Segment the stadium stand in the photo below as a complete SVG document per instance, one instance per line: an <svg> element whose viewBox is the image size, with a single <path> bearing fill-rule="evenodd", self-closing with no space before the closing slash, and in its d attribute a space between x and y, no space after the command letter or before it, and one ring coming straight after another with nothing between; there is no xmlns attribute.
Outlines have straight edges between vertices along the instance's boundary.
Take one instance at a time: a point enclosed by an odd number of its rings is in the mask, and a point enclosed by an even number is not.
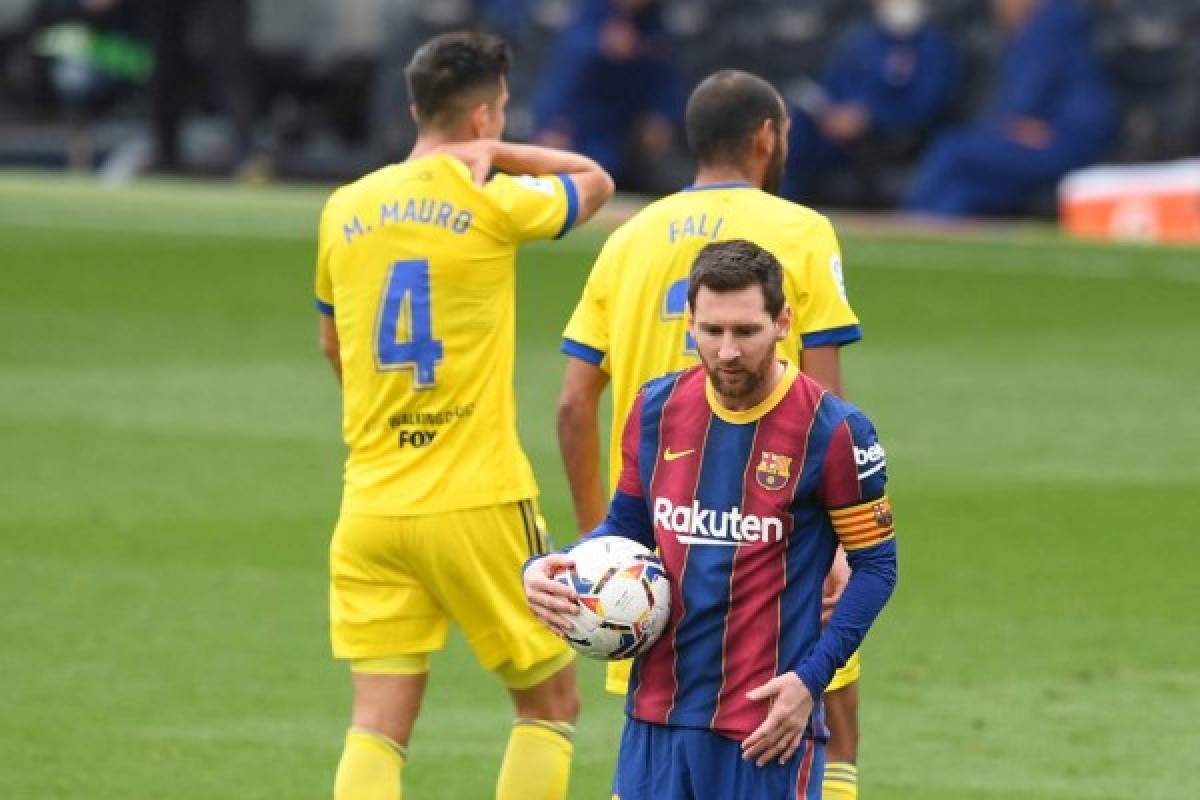
<svg viewBox="0 0 1200 800"><path fill-rule="evenodd" d="M434 4L409 0L348 0L334 4L310 0L253 0L250 37L254 70L254 143L272 154L278 176L336 179L402 154L411 140L401 70L415 43L438 31L469 26L498 30L513 42L517 56L511 87L510 134L519 140L533 135L531 99L548 54L577 9L579 0L446 0ZM1122 164L1200 154L1200 95L1193 90L1200 71L1200 6L1192 0L1081 0L1092 16L1095 40L1119 103L1121 136L1108 159ZM869 0L672 0L664 5L664 26L676 44L678 65L688 86L720 66L756 71L787 90L818 74L834 41L869 11ZM65 119L69 99L52 79L52 66L30 21L38 0L0 0L0 164L63 165L71 146ZM1003 41L991 21L989 0L941 0L933 5L938 22L950 31L965 60L965 86L951 116L972 119L995 84L994 68ZM189 79L195 83L183 132L183 160L189 171L221 170L219 132L227 127L212 81L213 44L200 36L188 36ZM135 83L86 110L95 155L86 161L100 165L130 142L148 138L149 93ZM819 201L876 206L891 204L911 173L912 154L880 159L867 197L851 178L831 176Z"/></svg>
<svg viewBox="0 0 1200 800"><path fill-rule="evenodd" d="M1121 110L1121 137L1114 158L1121 162L1153 161L1196 154L1200 148L1200 93L1195 92L1195 83L1200 73L1200 5L1169 0L1110 0L1093 4L1097 13L1098 45L1116 92Z"/></svg>

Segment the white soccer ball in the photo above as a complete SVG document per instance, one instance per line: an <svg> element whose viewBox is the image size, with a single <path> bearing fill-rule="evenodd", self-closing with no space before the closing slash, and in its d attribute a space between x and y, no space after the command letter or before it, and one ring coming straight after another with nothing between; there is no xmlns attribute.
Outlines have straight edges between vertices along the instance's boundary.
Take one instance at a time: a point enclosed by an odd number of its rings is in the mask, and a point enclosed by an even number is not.
<svg viewBox="0 0 1200 800"><path fill-rule="evenodd" d="M597 659L614 660L632 657L645 651L662 633L669 618L670 604L670 587L660 559L639 543L620 536L600 536L586 539L566 553L574 563L574 568L560 571L554 578L575 590L579 598L578 615L569 617L574 625L564 638L579 652Z"/></svg>

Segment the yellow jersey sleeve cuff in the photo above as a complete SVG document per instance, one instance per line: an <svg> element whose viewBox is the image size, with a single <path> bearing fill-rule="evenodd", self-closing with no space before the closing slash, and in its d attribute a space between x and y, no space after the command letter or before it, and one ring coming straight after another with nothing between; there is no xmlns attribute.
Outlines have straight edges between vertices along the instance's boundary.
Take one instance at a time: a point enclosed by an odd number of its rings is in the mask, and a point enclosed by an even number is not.
<svg viewBox="0 0 1200 800"><path fill-rule="evenodd" d="M858 323L839 327L801 334L801 343L803 348L808 349L825 346L842 346L856 342L862 339L862 330Z"/></svg>
<svg viewBox="0 0 1200 800"><path fill-rule="evenodd" d="M560 349L562 353L568 356L576 358L598 367L602 366L605 356L605 352L568 338L564 338Z"/></svg>
<svg viewBox="0 0 1200 800"><path fill-rule="evenodd" d="M577 188L573 179L567 173L560 173L556 175L563 186L567 206L563 224L561 229L555 237L557 239L565 235L575 224L578 216L579 204Z"/></svg>

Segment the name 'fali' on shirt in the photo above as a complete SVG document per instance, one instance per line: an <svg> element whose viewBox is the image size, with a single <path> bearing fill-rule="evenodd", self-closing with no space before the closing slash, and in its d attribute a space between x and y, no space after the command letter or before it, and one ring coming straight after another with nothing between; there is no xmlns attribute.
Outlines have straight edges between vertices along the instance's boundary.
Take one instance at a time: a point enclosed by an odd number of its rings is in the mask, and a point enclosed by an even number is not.
<svg viewBox="0 0 1200 800"><path fill-rule="evenodd" d="M679 219L673 219L668 224L668 238L671 243L683 238L701 238L716 241L725 220L721 215L710 219L707 213L702 213L697 215L689 215Z"/></svg>

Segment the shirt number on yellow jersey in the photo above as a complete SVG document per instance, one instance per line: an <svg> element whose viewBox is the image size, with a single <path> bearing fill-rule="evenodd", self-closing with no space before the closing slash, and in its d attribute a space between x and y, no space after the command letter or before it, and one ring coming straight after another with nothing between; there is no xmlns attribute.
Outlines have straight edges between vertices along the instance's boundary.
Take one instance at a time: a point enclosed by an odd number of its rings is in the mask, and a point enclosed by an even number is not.
<svg viewBox="0 0 1200 800"><path fill-rule="evenodd" d="M662 316L664 320L684 319L687 307L688 279L684 278L672 284L668 288L663 301L663 311ZM685 332L683 352L688 355L696 355L696 344L690 332Z"/></svg>
<svg viewBox="0 0 1200 800"><path fill-rule="evenodd" d="M444 353L442 341L432 337L431 297L428 260L400 260L392 264L381 301L377 327L376 348L376 360L378 371L390 371L400 369L412 369L414 389L431 389L435 383L435 367L441 363Z"/></svg>

